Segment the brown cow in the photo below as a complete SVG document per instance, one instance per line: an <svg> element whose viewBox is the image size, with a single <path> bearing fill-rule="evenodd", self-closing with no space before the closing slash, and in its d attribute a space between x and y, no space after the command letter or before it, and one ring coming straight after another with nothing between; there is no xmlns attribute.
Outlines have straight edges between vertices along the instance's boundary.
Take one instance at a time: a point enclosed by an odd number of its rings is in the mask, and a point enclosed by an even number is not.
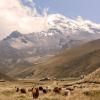
<svg viewBox="0 0 100 100"><path fill-rule="evenodd" d="M21 93L26 94L26 89L22 88L20 90Z"/></svg>
<svg viewBox="0 0 100 100"><path fill-rule="evenodd" d="M39 88L40 91L43 91L43 87L41 85Z"/></svg>
<svg viewBox="0 0 100 100"><path fill-rule="evenodd" d="M21 90L17 87L15 87L17 93L18 92Z"/></svg>
<svg viewBox="0 0 100 100"><path fill-rule="evenodd" d="M43 89L43 93L46 94L48 93L48 90L47 89Z"/></svg>
<svg viewBox="0 0 100 100"><path fill-rule="evenodd" d="M33 99L35 99L39 97L39 89L37 88L32 88L32 93Z"/></svg>
<svg viewBox="0 0 100 100"><path fill-rule="evenodd" d="M59 94L60 93L62 89L58 87L56 87L53 89L53 93L54 92Z"/></svg>

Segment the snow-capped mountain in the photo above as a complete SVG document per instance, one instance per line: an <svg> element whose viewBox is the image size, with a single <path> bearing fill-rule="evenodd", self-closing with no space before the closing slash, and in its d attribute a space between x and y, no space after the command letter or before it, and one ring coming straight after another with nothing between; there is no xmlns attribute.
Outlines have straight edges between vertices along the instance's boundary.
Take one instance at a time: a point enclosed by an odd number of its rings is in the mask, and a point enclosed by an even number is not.
<svg viewBox="0 0 100 100"><path fill-rule="evenodd" d="M86 42L100 38L100 24L97 24L92 22L88 20L85 20L80 17L74 20L75 19L71 19L59 14L50 14L52 15L48 15L46 19L46 23L48 23L48 29L47 29L44 31L38 32L34 32L27 34L23 34L17 31L12 32L10 35L1 41L0 45L6 45L18 52L20 51L24 51L26 55L27 54L30 55L51 54L59 51L65 48L70 48L76 45L78 45L82 43Z"/></svg>
<svg viewBox="0 0 100 100"><path fill-rule="evenodd" d="M34 65L34 62L36 62L42 58L48 59L44 57L47 57L53 55L66 48L71 48L77 45L79 45L83 43L97 39L100 39L100 24L97 24L87 20L85 20L80 17L74 20L75 19L71 19L59 14L50 14L52 15L48 15L46 19L46 23L48 23L48 29L45 30L40 32L34 32L27 34L20 33L19 31L14 31L8 36L4 39L0 41L0 70L7 69L3 71L6 72L11 69L13 68L17 68L21 67L23 69L26 67ZM7 67L10 66L9 68Z"/></svg>
<svg viewBox="0 0 100 100"><path fill-rule="evenodd" d="M100 33L100 24L97 24L92 22L88 20L86 20L79 16L74 20L75 19L71 19L59 14L51 14L53 15L49 15L47 19L48 23L51 28L56 28L60 30L68 32L67 34L67 36L69 32L70 36L72 34L77 34L75 33L80 31L78 30L82 31L86 31L93 34L98 33Z"/></svg>

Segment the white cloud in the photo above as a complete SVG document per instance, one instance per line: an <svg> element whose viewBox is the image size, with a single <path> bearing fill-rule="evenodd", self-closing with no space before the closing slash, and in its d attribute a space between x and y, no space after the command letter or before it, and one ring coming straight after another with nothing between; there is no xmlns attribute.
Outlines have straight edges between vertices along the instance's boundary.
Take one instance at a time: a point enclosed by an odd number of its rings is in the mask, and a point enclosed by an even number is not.
<svg viewBox="0 0 100 100"><path fill-rule="evenodd" d="M37 12L35 8L34 9L33 11L30 9L22 5L21 4L19 1L20 0L0 0L0 39L11 33L12 31L17 30L23 33L27 33L36 32L44 30L46 30L48 27L46 20L46 15L44 16L40 16ZM28 1L32 2L34 1L30 0Z"/></svg>

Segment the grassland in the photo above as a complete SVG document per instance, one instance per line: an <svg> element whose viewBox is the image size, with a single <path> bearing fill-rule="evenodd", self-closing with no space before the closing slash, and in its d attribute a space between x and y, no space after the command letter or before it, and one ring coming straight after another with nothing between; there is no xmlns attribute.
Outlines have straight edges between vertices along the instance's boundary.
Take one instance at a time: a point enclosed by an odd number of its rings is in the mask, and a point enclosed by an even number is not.
<svg viewBox="0 0 100 100"><path fill-rule="evenodd" d="M27 94L23 94L19 92L18 93L15 91L15 87L24 88L27 90L32 87L35 86L51 86L52 88L56 86L56 82L58 82L58 86L61 86L72 83L75 83L76 81L51 81L43 82L31 80L21 80L17 82L0 82L0 100L33 100L31 92L27 92ZM61 94L56 94L52 92L46 94L42 94L42 92L37 100L100 100L100 84L86 83L82 84L84 83L80 84L77 84L77 88L76 88L72 91L70 96L64 96Z"/></svg>

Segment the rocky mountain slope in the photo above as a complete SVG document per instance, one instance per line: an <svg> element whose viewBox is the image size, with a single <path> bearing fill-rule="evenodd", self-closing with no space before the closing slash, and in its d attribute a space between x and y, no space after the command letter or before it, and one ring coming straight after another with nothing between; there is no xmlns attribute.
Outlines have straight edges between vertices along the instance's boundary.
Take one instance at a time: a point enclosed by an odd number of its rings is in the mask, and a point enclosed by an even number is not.
<svg viewBox="0 0 100 100"><path fill-rule="evenodd" d="M88 74L93 72L94 71L99 68L100 64L100 38L99 40L95 40L91 42L86 43L80 46L69 49L67 49L53 57L46 59L40 63L38 63L32 66L28 67L25 69L24 70L20 69L19 72L12 72L14 71L7 73L12 76L12 75L14 76L21 77L26 78L24 77L37 78L41 78L46 76L49 77L63 78L70 77L80 77L82 75L88 75Z"/></svg>
<svg viewBox="0 0 100 100"><path fill-rule="evenodd" d="M61 64L65 64L66 63L75 56L78 60L77 56L85 55L85 54L93 52L94 48L96 51L98 47L99 48L100 45L99 44L93 45L95 44L94 42L89 44L89 48L88 45L88 43L86 49L84 46L78 47L76 50L75 48L80 45L97 39L100 39L100 24L97 24L92 22L88 20L85 20L80 17L74 20L75 19L71 19L59 14L51 14L47 16L46 21L48 24L48 29L44 30L46 31L37 32L33 32L28 34L24 34L17 31L12 32L11 34L4 39L0 41L0 70L5 73L13 73L20 76L20 73L26 72L27 74L27 70L30 72L29 70L37 65L43 62L45 62L45 66L48 63L50 63L50 68L53 69L53 66L60 66L60 61L61 59ZM59 56L53 58L51 61L51 58L49 62L45 60L50 58L49 57L53 56L60 53L59 52L65 51L63 50L66 49L70 49L71 51L65 50L67 51L59 57ZM42 66L42 63L41 65L38 66ZM85 48L85 52L84 50Z"/></svg>

